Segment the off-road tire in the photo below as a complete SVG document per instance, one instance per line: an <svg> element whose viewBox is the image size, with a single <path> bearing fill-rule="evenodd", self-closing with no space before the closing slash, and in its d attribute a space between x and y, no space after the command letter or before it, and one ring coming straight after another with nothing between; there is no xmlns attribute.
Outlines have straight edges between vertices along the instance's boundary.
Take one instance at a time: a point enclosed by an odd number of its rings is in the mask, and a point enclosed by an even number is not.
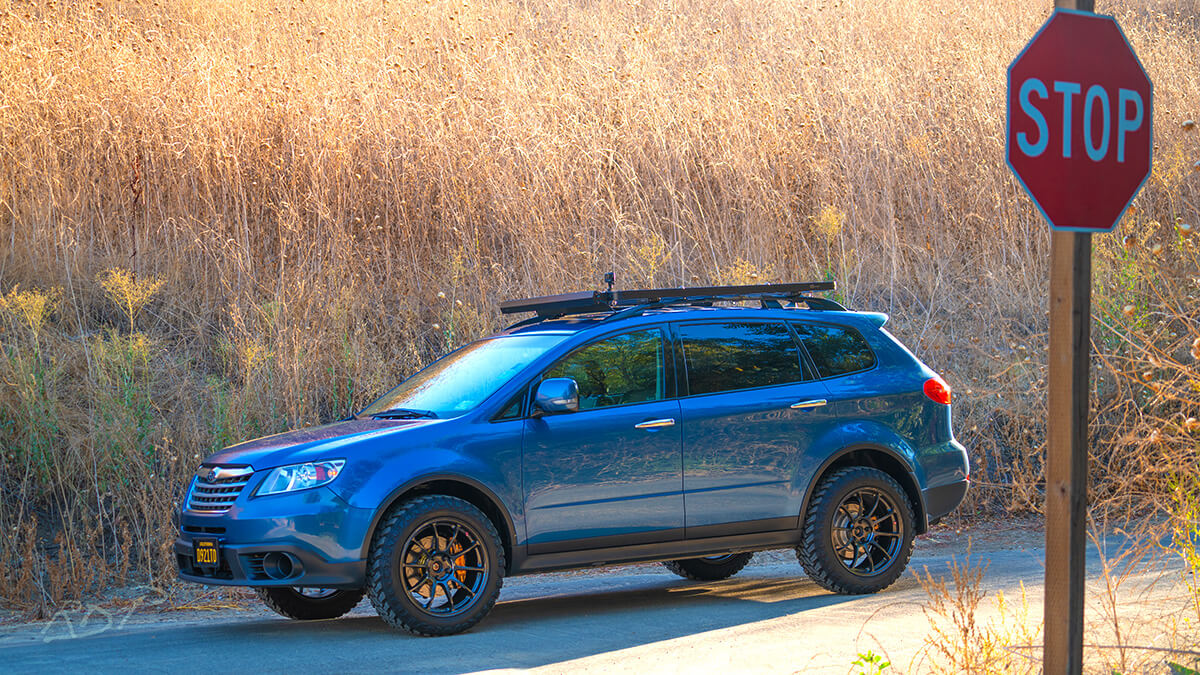
<svg viewBox="0 0 1200 675"><path fill-rule="evenodd" d="M364 590L340 590L326 597L318 598L306 597L290 587L255 587L255 592L267 607L286 618L298 620L317 620L337 618L349 612L360 602L364 595Z"/></svg>
<svg viewBox="0 0 1200 675"><path fill-rule="evenodd" d="M470 629L488 614L496 602L502 585L505 566L505 553L499 534L490 519L475 506L459 498L443 495L425 495L394 505L383 518L372 541L367 567L367 594L380 617L390 625L416 635L430 637L456 634ZM402 548L410 536L429 523L441 519L454 519L467 527L485 549L489 567L480 595L465 613L448 617L432 616L414 603L403 586L399 571Z"/></svg>
<svg viewBox="0 0 1200 675"><path fill-rule="evenodd" d="M868 467L850 467L839 470L824 478L816 488L803 522L801 544L796 547L796 555L808 576L819 585L838 594L871 594L887 588L901 576L911 556L915 531L913 509L908 497L903 489L892 477L880 470ZM889 565L877 574L870 576L858 576L849 571L835 552L832 537L833 522L836 510L846 496L864 486L884 492L894 503L903 528L899 549Z"/></svg>
<svg viewBox="0 0 1200 675"><path fill-rule="evenodd" d="M738 553L722 557L718 560L700 558L666 561L662 563L667 569L682 577L699 581L716 581L729 578L741 571L752 558L754 553Z"/></svg>

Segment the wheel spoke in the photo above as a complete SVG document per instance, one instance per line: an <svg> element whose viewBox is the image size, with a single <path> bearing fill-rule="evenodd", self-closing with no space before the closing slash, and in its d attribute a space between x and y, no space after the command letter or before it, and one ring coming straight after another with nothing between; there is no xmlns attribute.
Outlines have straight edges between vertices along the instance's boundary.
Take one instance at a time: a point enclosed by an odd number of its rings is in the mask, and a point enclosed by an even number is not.
<svg viewBox="0 0 1200 675"><path fill-rule="evenodd" d="M452 576L448 580L453 582L470 595L469 599L473 599L476 594L471 589L456 578Z"/></svg>
<svg viewBox="0 0 1200 675"><path fill-rule="evenodd" d="M456 522L450 536L447 540L447 545L446 549L447 553L451 553L450 549L453 547L456 540L461 529L461 526L458 524Z"/></svg>
<svg viewBox="0 0 1200 675"><path fill-rule="evenodd" d="M461 551L455 554L456 557L462 557L479 547L480 545L479 541L476 540L469 546L465 548Z"/></svg>
<svg viewBox="0 0 1200 675"><path fill-rule="evenodd" d="M452 613L455 609L455 605L452 594L447 583L445 582L439 582L438 585L442 590L449 604L449 608Z"/></svg>
<svg viewBox="0 0 1200 675"><path fill-rule="evenodd" d="M878 543L874 541L871 541L870 544L876 548L882 553L884 562L890 561L892 555Z"/></svg>
<svg viewBox="0 0 1200 675"><path fill-rule="evenodd" d="M878 508L880 503L880 493L874 493L875 498L872 506L870 511L865 514L864 518L870 519L874 514Z"/></svg>
<svg viewBox="0 0 1200 675"><path fill-rule="evenodd" d="M847 503L843 502L838 508L838 512L843 514L847 522L852 522L854 519L854 515L850 511Z"/></svg>
<svg viewBox="0 0 1200 675"><path fill-rule="evenodd" d="M432 552L420 539L414 538L412 541L413 546L419 547L422 554L428 557Z"/></svg>

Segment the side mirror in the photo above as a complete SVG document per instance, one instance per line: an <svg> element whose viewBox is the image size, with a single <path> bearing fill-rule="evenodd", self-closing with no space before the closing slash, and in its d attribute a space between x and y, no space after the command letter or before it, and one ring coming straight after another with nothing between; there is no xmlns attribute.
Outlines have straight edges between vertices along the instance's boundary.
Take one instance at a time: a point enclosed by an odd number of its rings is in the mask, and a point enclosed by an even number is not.
<svg viewBox="0 0 1200 675"><path fill-rule="evenodd" d="M536 390L534 404L534 414L551 414L571 412L577 412L579 408L579 401L578 386L575 380L571 378L551 378L542 381Z"/></svg>

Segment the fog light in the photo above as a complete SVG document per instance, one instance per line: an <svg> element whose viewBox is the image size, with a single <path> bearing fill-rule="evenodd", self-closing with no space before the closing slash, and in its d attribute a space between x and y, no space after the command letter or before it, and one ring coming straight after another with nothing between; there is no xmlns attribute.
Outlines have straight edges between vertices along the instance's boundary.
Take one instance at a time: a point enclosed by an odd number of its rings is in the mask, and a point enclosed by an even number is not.
<svg viewBox="0 0 1200 675"><path fill-rule="evenodd" d="M263 571L270 578L274 580L285 580L299 575L302 569L300 561L290 554L281 552L272 552L265 555L263 562Z"/></svg>

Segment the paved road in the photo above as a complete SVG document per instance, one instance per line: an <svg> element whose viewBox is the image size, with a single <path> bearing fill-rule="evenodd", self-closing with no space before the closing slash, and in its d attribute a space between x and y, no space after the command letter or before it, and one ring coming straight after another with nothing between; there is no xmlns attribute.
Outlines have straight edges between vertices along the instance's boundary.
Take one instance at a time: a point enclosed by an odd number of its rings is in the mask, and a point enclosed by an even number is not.
<svg viewBox="0 0 1200 675"><path fill-rule="evenodd" d="M494 670L692 672L700 668L715 672L846 672L858 652L886 652L893 662L920 671L920 653L928 626L920 607L926 596L910 574L881 595L850 597L830 595L805 578L790 552L763 553L736 578L718 583L688 582L657 566L642 565L588 573L545 575L507 579L501 599L489 618L467 634L443 638L416 638L393 631L373 614L367 602L343 619L309 623L293 622L259 611L220 611L201 616L166 614L108 618L95 612L85 624L79 614L47 624L0 627L0 672L93 671L135 671L195 675L241 671L342 673L368 671L437 673ZM1033 610L1040 616L1042 557L1037 534L1013 533L989 544L976 542L973 559L990 562L985 586L1019 598L1021 581L1028 587ZM949 534L944 541L920 541L911 568L944 572L951 555L963 556L967 537Z"/></svg>

